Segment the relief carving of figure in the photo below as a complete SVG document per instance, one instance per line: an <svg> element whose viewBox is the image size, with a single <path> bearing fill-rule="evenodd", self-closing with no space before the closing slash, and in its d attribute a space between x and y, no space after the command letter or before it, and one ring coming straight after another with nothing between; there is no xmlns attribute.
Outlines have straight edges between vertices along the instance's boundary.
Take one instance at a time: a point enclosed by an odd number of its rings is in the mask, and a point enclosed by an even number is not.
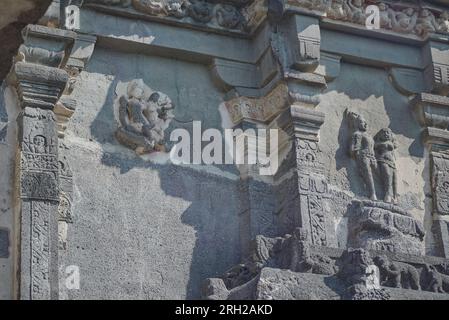
<svg viewBox="0 0 449 320"><path fill-rule="evenodd" d="M345 3L344 0L332 0L330 6L327 8L326 13L329 18L331 18L339 20L346 20L348 15L348 7Z"/></svg>
<svg viewBox="0 0 449 320"><path fill-rule="evenodd" d="M379 9L380 27L386 29L392 29L393 25L393 17L395 14L394 10L393 10L385 3L382 2L378 4Z"/></svg>
<svg viewBox="0 0 449 320"><path fill-rule="evenodd" d="M437 293L449 293L449 276L441 273L437 270L435 266L429 265L425 265L425 269L427 274L428 280L427 286L425 288L426 290Z"/></svg>
<svg viewBox="0 0 449 320"><path fill-rule="evenodd" d="M347 1L348 13L348 20L355 23L360 24L365 24L366 17L364 11L364 0L349 0Z"/></svg>
<svg viewBox="0 0 449 320"><path fill-rule="evenodd" d="M47 142L46 137L45 137L41 135L38 135L34 136L32 143L30 146L31 152L35 153L42 154L48 153Z"/></svg>
<svg viewBox="0 0 449 320"><path fill-rule="evenodd" d="M122 143L133 149L139 154L148 153L154 151L165 151L165 135L164 133L173 117L172 110L174 108L170 99L164 94L160 92L153 92L146 98L145 84L140 80L134 80L128 86L127 95L120 98L119 103L119 119L121 126L116 133L117 139Z"/></svg>
<svg viewBox="0 0 449 320"><path fill-rule="evenodd" d="M413 8L407 8L403 10L392 15L393 23L393 30L398 32L409 33L407 32L412 32L416 25L418 14Z"/></svg>
<svg viewBox="0 0 449 320"><path fill-rule="evenodd" d="M366 282L370 274L367 274L367 270L369 270L369 266L373 264L370 254L368 251L361 248L354 249L350 248L344 252L339 261L340 268L339 269L338 276L343 279L349 284L354 286L366 284Z"/></svg>
<svg viewBox="0 0 449 320"><path fill-rule="evenodd" d="M401 262L391 261L385 256L377 256L373 259L374 262L379 268L381 275L381 285L389 286L397 288L412 289L417 290L421 290L420 283L420 277L418 272L416 268L411 265Z"/></svg>
<svg viewBox="0 0 449 320"><path fill-rule="evenodd" d="M419 14L415 30L417 34L422 36L425 35L430 32L435 32L439 27L436 21L435 17L431 11L427 9L423 9Z"/></svg>
<svg viewBox="0 0 449 320"><path fill-rule="evenodd" d="M199 22L206 23L210 22L213 17L213 12L212 8L209 3L203 0L195 0L189 8L189 13L190 17Z"/></svg>
<svg viewBox="0 0 449 320"><path fill-rule="evenodd" d="M165 5L163 1L161 0L133 0L133 5L136 10L153 15L163 15L167 13L165 9Z"/></svg>
<svg viewBox="0 0 449 320"><path fill-rule="evenodd" d="M384 201L390 203L395 202L397 197L397 177L395 160L395 155L394 151L398 148L392 131L388 128L384 128L377 133L375 137L375 146L376 156L380 173L380 176L383 183L385 192Z"/></svg>
<svg viewBox="0 0 449 320"><path fill-rule="evenodd" d="M438 26L437 31L442 32L449 32L449 11L443 11L440 15L437 21Z"/></svg>
<svg viewBox="0 0 449 320"><path fill-rule="evenodd" d="M243 19L243 17L239 11L234 7L230 5L222 4L224 5L221 5L217 6L217 12L216 10L217 20L218 24L223 27L232 29L237 27L242 23Z"/></svg>
<svg viewBox="0 0 449 320"><path fill-rule="evenodd" d="M302 7L307 8L313 10L320 10L325 11L331 4L332 0L298 0L298 2Z"/></svg>
<svg viewBox="0 0 449 320"><path fill-rule="evenodd" d="M374 140L367 132L367 123L363 117L355 113L346 110L346 114L351 121L353 130L350 149L351 156L355 159L361 176L368 190L369 198L372 200L377 200L374 183L373 172L377 167L377 163L374 151Z"/></svg>
<svg viewBox="0 0 449 320"><path fill-rule="evenodd" d="M184 0L168 0L166 4L166 9L168 14L177 18L182 18L186 16L186 8L188 4L188 1Z"/></svg>

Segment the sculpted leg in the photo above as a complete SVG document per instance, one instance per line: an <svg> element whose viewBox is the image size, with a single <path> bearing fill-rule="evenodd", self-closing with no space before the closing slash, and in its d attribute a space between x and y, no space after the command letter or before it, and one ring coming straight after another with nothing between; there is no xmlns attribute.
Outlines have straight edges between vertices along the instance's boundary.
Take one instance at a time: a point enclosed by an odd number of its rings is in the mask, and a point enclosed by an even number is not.
<svg viewBox="0 0 449 320"><path fill-rule="evenodd" d="M380 170L385 192L384 201L389 203L392 202L393 196L393 170L387 164L383 163L381 164L380 165Z"/></svg>
<svg viewBox="0 0 449 320"><path fill-rule="evenodd" d="M374 182L373 178L372 171L369 159L365 158L364 158L359 161L359 165L360 173L366 186L368 190L369 198L372 200L377 200L377 198L375 192Z"/></svg>

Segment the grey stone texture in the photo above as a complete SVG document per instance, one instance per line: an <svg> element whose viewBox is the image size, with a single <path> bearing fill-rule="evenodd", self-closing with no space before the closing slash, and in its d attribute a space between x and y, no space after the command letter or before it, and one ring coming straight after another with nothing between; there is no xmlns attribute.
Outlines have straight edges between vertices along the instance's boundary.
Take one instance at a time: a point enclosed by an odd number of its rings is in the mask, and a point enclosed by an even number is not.
<svg viewBox="0 0 449 320"><path fill-rule="evenodd" d="M336 300L449 299L449 112L449 8L441 3L412 1L377 3L381 8L380 30L365 28L364 0L301 1L279 0L184 1L92 0L88 1L55 1L37 23L22 30L23 43L14 53L13 66L0 91L0 160L2 164L0 201L0 299L323 299ZM227 129L278 129L278 142L268 144L278 156L279 167L270 175L261 174L267 164L199 164L194 154L191 164L177 164L169 158L176 143L169 138L178 129L185 129L192 137L197 131L194 121L201 121L200 134L210 128L223 135ZM79 29L65 30L65 6L76 6L80 21ZM185 145L192 148L208 144L195 137ZM219 137L213 143L224 144L226 139Z"/></svg>

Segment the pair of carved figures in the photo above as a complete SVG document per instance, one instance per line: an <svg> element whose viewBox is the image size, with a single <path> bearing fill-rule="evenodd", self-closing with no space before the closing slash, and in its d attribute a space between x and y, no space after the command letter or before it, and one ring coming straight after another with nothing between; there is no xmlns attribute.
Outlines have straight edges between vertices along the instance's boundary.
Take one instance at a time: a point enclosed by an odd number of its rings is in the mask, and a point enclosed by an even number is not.
<svg viewBox="0 0 449 320"><path fill-rule="evenodd" d="M393 133L389 128L382 129L372 138L367 131L367 122L362 116L353 112L346 110L346 114L350 122L353 131L351 139L350 152L351 156L356 162L361 176L367 188L370 200L377 200L375 189L374 177L373 172L378 172L385 192L384 201L390 203L396 202L397 198L397 173L395 161L395 150L397 146Z"/></svg>
<svg viewBox="0 0 449 320"><path fill-rule="evenodd" d="M174 116L172 112L174 107L168 96L160 92L154 92L145 85L142 80L133 80L128 86L126 95L121 96L119 100L119 116L120 126L116 133L116 137L120 142L134 150L139 154L149 153L155 151L165 151L165 132Z"/></svg>

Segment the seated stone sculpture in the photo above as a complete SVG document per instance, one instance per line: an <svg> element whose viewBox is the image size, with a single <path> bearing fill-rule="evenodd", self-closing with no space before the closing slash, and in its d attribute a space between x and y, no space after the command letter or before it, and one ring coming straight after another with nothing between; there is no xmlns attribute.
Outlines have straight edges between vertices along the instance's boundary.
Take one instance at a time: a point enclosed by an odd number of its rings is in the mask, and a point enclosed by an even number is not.
<svg viewBox="0 0 449 320"><path fill-rule="evenodd" d="M123 144L134 150L139 154L149 153L155 151L165 151L165 135L164 133L173 117L172 112L173 106L170 99L164 94L159 92L153 92L146 100L144 85L142 81L136 80L129 83L127 96L122 96L119 101L119 120L121 125L116 133L117 139Z"/></svg>

